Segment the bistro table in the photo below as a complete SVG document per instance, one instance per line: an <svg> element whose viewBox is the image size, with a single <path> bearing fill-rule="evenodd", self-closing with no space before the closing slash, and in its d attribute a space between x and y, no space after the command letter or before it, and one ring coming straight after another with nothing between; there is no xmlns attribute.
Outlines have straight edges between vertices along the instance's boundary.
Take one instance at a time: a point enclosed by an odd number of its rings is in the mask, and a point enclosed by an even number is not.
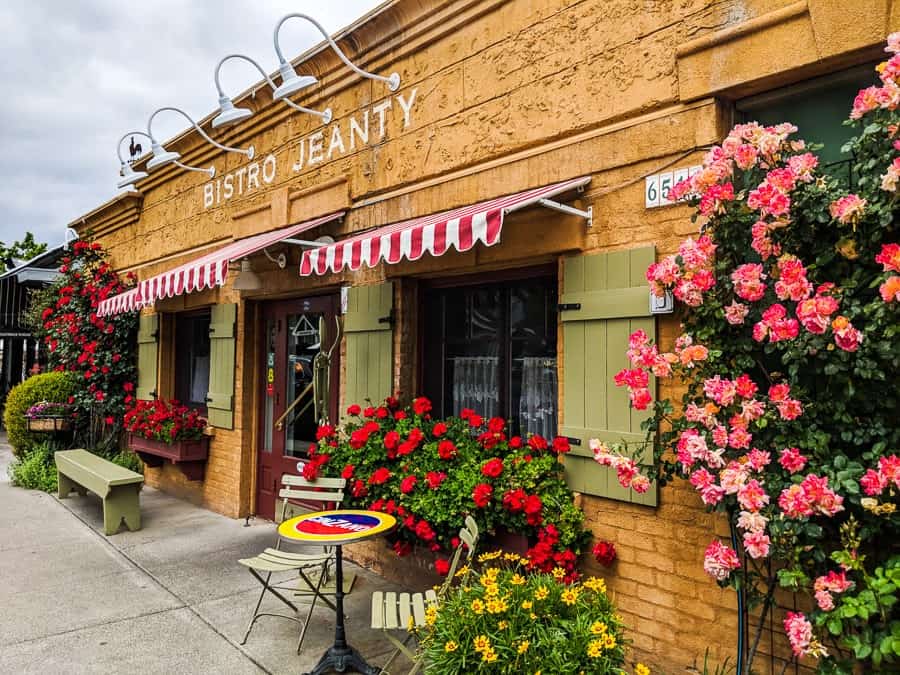
<svg viewBox="0 0 900 675"><path fill-rule="evenodd" d="M347 643L344 621L343 600L345 594L343 589L342 546L389 533L397 526L394 516L376 511L340 509L307 513L285 521L277 528L280 538L293 543L335 547L336 570L335 589L336 623L334 644L327 650L313 670L307 675L321 675L331 670L342 673L350 669L366 675L379 675L381 668L370 666L357 651Z"/></svg>

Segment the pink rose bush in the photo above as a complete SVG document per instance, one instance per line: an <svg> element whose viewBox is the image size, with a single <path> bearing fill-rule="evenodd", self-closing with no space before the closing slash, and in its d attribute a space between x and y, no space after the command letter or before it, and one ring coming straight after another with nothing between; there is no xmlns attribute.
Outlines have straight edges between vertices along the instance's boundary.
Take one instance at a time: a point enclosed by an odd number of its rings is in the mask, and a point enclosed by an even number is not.
<svg viewBox="0 0 900 675"><path fill-rule="evenodd" d="M889 60L879 68L882 85L859 92L849 117L859 121L860 134L852 143L853 189L824 171L793 125L740 124L704 156L702 169L673 188L673 197L688 199L696 208L701 231L646 271L652 293L671 292L678 301L681 332L671 345L656 344L641 330L631 335L627 351L630 365L614 377L616 386L627 388L633 409L644 412L648 447L629 448L592 441L595 461L610 468L621 485L641 493L679 478L688 481L702 504L728 518L732 540L711 539L702 567L720 585L733 587L764 614L775 611L777 587L809 596L809 613L788 612L782 623L795 659L815 659L821 673L881 672L886 664L900 664L900 569L898 500L900 483L900 202L896 193L900 178L900 33L888 38ZM687 386L679 408L655 397L657 380Z"/></svg>

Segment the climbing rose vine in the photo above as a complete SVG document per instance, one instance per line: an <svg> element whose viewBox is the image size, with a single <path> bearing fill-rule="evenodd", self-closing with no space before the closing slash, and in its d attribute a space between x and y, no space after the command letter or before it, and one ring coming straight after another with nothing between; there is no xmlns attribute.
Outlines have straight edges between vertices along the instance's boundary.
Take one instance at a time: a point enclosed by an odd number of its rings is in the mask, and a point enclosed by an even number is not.
<svg viewBox="0 0 900 675"><path fill-rule="evenodd" d="M78 374L80 385L72 401L75 406L80 432L86 432L88 421L92 418L105 428L107 440L114 446L122 427L125 408L134 402L136 315L129 313L106 317L98 316L97 311L100 301L127 289L106 261L105 254L99 244L75 241L70 255L63 257L60 269L61 277L49 287L33 296L30 312L35 335L44 343L50 369Z"/></svg>
<svg viewBox="0 0 900 675"><path fill-rule="evenodd" d="M766 128L756 123L740 124L706 154L701 171L674 187L674 197L696 204L701 233L646 271L653 293L672 292L680 304L683 331L666 352L639 331L631 335L627 356L633 366L618 373L615 384L628 388L633 408L653 411L645 426L654 448L654 465L645 467L619 448L593 442L596 461L614 469L621 485L644 492L651 476L663 484L677 476L690 482L707 508L727 515L732 533L730 540L713 539L705 552L703 569L721 585L731 585L764 615L772 611L778 587L810 597L797 605L812 609L778 615L795 657L825 673L886 672L900 663L900 618L897 611L900 564L897 505L900 488L900 255L897 189L900 178L900 33L889 37L890 60L878 68L883 84L861 91L850 114L860 133L850 144L855 182L852 188L829 175L789 123ZM687 385L678 415L669 401L652 401L649 375L680 380ZM761 633L755 634L745 655L751 667Z"/></svg>

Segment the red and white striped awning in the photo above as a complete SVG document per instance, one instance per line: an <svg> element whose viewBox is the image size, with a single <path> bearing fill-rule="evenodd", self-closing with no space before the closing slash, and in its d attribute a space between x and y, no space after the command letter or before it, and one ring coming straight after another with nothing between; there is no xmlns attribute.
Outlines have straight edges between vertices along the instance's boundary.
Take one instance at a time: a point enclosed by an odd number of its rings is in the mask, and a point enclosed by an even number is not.
<svg viewBox="0 0 900 675"><path fill-rule="evenodd" d="M438 257L453 248L460 252L469 251L478 241L489 247L499 242L504 218L507 213L526 207L587 184L591 177L583 177L444 212L388 225L320 248L303 251L300 274L306 276L340 271L345 268L356 271L364 264L371 268L382 261L394 265L404 259L416 261L426 253Z"/></svg>
<svg viewBox="0 0 900 675"><path fill-rule="evenodd" d="M213 252L168 271L139 282L136 287L100 302L97 314L103 316L138 310L145 306L151 305L157 300L169 298L223 285L227 278L229 262L240 259L289 238L343 216L345 212L338 212L298 224L235 241Z"/></svg>

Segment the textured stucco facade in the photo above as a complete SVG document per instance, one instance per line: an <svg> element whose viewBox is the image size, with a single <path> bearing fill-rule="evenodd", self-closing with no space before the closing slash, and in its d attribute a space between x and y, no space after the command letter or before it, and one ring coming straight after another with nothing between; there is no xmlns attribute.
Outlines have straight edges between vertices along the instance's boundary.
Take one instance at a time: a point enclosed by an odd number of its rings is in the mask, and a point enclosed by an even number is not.
<svg viewBox="0 0 900 675"><path fill-rule="evenodd" d="M563 255L655 245L661 257L697 230L686 205L645 209L643 177L667 167L699 164L703 146L721 140L734 119L734 100L876 60L887 33L900 27L900 1L780 0L468 0L453 2L399 0L386 4L340 35L341 46L363 67L384 74L399 71L403 86L393 94L382 83L360 80L326 50L317 48L297 59L298 68L315 74L321 83L296 101L313 108L332 107L336 118L328 125L273 101L267 88L259 85L236 103L257 112L249 121L212 135L222 143L243 147L253 143L259 167L271 154L276 169L240 194L210 206L205 178L167 166L138 184L143 197L124 195L102 206L71 225L108 248L115 268L148 278L238 238L343 209L348 215L316 233L336 237L582 175L593 176L578 205L594 207L591 229L580 219L537 209L509 216L500 245L357 272L299 278L297 249L289 251L289 265L282 271L257 254L252 261L264 278L263 290L239 293L230 286L158 302L154 311L168 313L225 302L238 303L234 430L216 429L204 482L190 483L169 467L148 470L148 481L233 517L249 514L253 500L259 416L259 300L310 294L389 279L395 280L394 388L409 395L415 393L418 363L417 283L423 278L486 272L561 261ZM702 554L712 531L725 527L706 512L689 486L664 487L655 508L584 496L580 503L596 536L615 542L620 560L606 577L640 658L669 672L684 672L709 646L714 657L732 655L737 621L732 592L720 590L702 571ZM167 144L193 166L215 165L219 181L249 164L244 156L220 153L189 131ZM354 556L397 576L421 563L400 561L374 543L357 549ZM160 392L171 391L172 354L162 347ZM657 324L663 346L671 345L678 328L674 318L662 317ZM368 142L350 143L351 119L358 125L368 118ZM763 651L785 653L777 632L764 638ZM677 398L679 391L662 387L659 396ZM565 396L566 372L559 371L560 395ZM586 572L604 573L588 559Z"/></svg>

